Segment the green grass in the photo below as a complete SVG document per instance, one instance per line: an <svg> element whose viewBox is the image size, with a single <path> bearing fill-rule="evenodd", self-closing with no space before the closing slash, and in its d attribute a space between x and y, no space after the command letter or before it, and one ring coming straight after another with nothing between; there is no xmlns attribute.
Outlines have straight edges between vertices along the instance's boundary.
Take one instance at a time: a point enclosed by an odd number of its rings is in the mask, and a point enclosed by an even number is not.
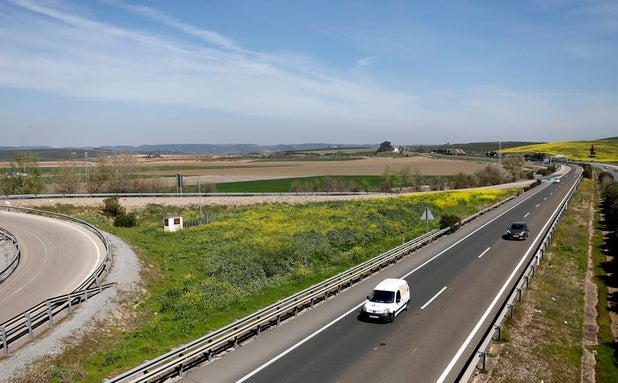
<svg viewBox="0 0 618 383"><path fill-rule="evenodd" d="M331 184L339 184L344 185L355 184L359 186L362 191L378 191L382 176L337 176L325 177L321 176L319 177L305 177L278 179L250 181L221 183L216 184L216 192L223 193L290 193L293 189L293 185L297 184L301 186L301 191L311 191L311 185L321 185L322 189L318 191L323 191L324 185ZM196 186L192 185L184 189L188 191L196 188Z"/></svg>
<svg viewBox="0 0 618 383"><path fill-rule="evenodd" d="M581 360L583 354L584 284L587 267L588 245L589 203L598 204L596 182L584 179L560 225L553 237L545 257L530 283L530 288L524 291L524 303L515 306L515 319L506 322L505 332L507 340L489 382L516 382L525 381L580 382ZM599 302L600 345L593 348L597 353L596 382L614 382L618 372L616 366L616 347L609 331L609 319L606 308L606 288L601 285L599 291L601 298ZM593 242L598 263L600 232L597 228ZM597 267L596 272L601 274L603 270Z"/></svg>
<svg viewBox="0 0 618 383"><path fill-rule="evenodd" d="M609 299L607 285L616 286L616 276L612 278L608 276L604 266L607 262L606 256L604 252L605 245L602 230L602 225L599 224L596 228L593 246L593 252L595 267L595 277L598 288L598 302L597 307L598 311L597 324L599 325L598 342L599 344L595 347L597 364L595 370L596 383L606 383L615 382L616 376L618 376L618 344L614 342L614 337L610 329L611 324ZM600 222L600 217L597 213L597 221Z"/></svg>
<svg viewBox="0 0 618 383"><path fill-rule="evenodd" d="M531 280L529 288L523 292L524 303L515 306L515 319L507 322L505 328L506 342L489 382L549 381L556 382L580 382L583 328L584 284L587 261L588 229L588 205L592 196L592 183L588 180L584 180L562 221L554 235L540 267Z"/></svg>
<svg viewBox="0 0 618 383"><path fill-rule="evenodd" d="M426 204L437 219L447 213L464 217L513 194L519 190L481 190L477 191L456 191L354 201L310 203L300 205L272 204L241 207L212 207L210 212L217 218L210 224L173 233L163 233L161 217L171 214L179 214L188 219L197 215L196 209L150 205L138 212L139 226L134 228L111 228L108 220L95 209L62 206L48 209L85 219L100 228L124 239L137 251L146 269L143 275L147 292L143 298L126 298L122 318L103 324L96 334L57 357L41 363L23 382L40 372L39 381L54 381L49 375L54 366L62 366L62 378L55 381L100 382L103 378L115 375L235 320L401 244L402 235L409 239L425 233L425 223L420 218ZM430 230L440 225L437 220L430 222Z"/></svg>

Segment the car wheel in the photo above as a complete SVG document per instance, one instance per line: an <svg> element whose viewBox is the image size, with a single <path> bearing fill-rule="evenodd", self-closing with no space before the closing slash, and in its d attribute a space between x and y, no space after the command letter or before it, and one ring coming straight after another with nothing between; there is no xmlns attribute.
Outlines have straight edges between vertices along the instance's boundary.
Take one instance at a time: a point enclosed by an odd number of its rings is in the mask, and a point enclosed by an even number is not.
<svg viewBox="0 0 618 383"><path fill-rule="evenodd" d="M390 314L389 321L391 323L393 323L395 319L395 314L394 312Z"/></svg>

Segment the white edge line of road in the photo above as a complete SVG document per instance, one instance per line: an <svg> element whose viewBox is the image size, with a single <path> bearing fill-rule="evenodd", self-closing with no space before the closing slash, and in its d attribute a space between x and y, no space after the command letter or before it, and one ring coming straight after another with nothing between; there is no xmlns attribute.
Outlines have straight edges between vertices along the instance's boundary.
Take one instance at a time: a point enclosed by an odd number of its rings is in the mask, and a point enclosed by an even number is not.
<svg viewBox="0 0 618 383"><path fill-rule="evenodd" d="M302 345L322 332L351 313L359 309L365 302L363 301L349 310L306 337L279 354L267 362L255 369L236 381L235 383L241 383L246 381L258 373L286 355ZM504 212L498 215L466 236L411 271L403 276L402 278L406 278L446 252L466 239L466 238L480 230L511 210L536 194L535 193L528 196ZM446 288L445 286L434 298L441 294ZM475 326L475 330L471 334L470 339L477 330ZM448 371L453 368L449 363ZM463 351L461 350L457 352L460 355ZM464 344L464 346L469 342L467 340ZM433 300L432 298L425 306ZM454 365L454 361L450 363ZM444 376L448 375L443 373ZM456 360L457 358L452 359Z"/></svg>
<svg viewBox="0 0 618 383"><path fill-rule="evenodd" d="M84 226L77 225L67 222L60 220L56 220L60 223L69 227L88 239L92 244L96 250L97 255L96 262L88 273L88 276L83 279L78 285L80 285L90 278L96 269L98 268L101 261L101 252L95 240L89 235L92 232L88 229L83 227ZM87 229L89 231L83 231Z"/></svg>
<svg viewBox="0 0 618 383"><path fill-rule="evenodd" d="M245 381L275 362L300 346L319 334L337 322L351 313L359 309L365 302L362 302L338 317L308 336L279 354L275 357L249 373L240 379L235 382L237 383L241 383Z"/></svg>
<svg viewBox="0 0 618 383"><path fill-rule="evenodd" d="M450 373L455 364L460 359L461 355L468 347L467 347L470 342L497 303L500 297L504 292L520 268L524 263L535 244L539 239L549 224L557 214L559 210L555 210L552 215L552 219L548 220L538 234L511 274L497 294L487 309L463 343L446 368L436 382L437 383L442 383ZM562 206L570 193L567 193L559 206Z"/></svg>

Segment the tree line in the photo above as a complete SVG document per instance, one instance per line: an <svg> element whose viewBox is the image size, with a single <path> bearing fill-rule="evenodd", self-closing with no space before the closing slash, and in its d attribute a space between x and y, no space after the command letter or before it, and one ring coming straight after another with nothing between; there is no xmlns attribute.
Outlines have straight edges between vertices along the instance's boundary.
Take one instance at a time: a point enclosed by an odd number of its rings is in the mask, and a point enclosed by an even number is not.
<svg viewBox="0 0 618 383"><path fill-rule="evenodd" d="M48 168L44 173L34 152L18 152L14 162L10 163L7 171L0 174L0 192L5 195L55 193L59 194L96 193L138 193L161 192L171 188L170 182L166 183L162 177L153 176L148 178L134 176L137 165L134 155L118 154L98 158L94 161L79 163L68 161L55 168ZM531 179L535 176L532 171L524 169L524 158L520 156L511 156L503 159L500 166L491 163L483 169L472 174L468 174L461 172L453 176L444 177L426 176L417 168L411 164L398 169L387 166L381 176L377 192L395 192L429 190L447 190L496 185L522 179ZM290 192L356 192L373 191L367 182L346 180L335 177L326 177L322 179L304 182L296 180L291 183ZM216 192L216 184L203 185L202 192ZM552 166L536 171L544 175L549 174L555 170ZM383 150L389 149L390 143L386 142L381 146Z"/></svg>
<svg viewBox="0 0 618 383"><path fill-rule="evenodd" d="M604 171L598 174L598 181L601 186L601 192L602 200L600 206L602 217L602 223L607 234L604 245L606 249L606 254L617 254L618 248L618 183L614 178L612 174L606 171ZM618 277L618 257L614 256L608 261L606 271L608 275L612 275L614 279L612 286L616 286L616 280Z"/></svg>

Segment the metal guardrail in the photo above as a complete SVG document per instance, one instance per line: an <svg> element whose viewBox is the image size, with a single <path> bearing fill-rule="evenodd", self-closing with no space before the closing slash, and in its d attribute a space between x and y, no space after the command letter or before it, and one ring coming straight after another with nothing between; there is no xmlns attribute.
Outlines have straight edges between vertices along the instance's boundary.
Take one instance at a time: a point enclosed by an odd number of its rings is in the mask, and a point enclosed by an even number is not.
<svg viewBox="0 0 618 383"><path fill-rule="evenodd" d="M92 288L79 291L49 299L8 320L0 325L0 349L1 347L6 358L9 354L9 345L17 342L28 336L30 341L33 340L35 332L48 324L49 328L54 327L54 319L63 313L72 313L74 306L86 301L91 297L116 284L114 283L109 283Z"/></svg>
<svg viewBox="0 0 618 383"><path fill-rule="evenodd" d="M318 303L336 295L343 290L350 287L391 264L395 263L450 231L451 227L440 230L436 229L375 257L363 263L280 301L193 341L117 376L110 379L104 379L103 383L120 383L161 382L171 377L181 375L187 370L202 363L211 361L213 357L231 348L237 347L245 341L258 335L266 329L277 326L283 321L294 316ZM464 224L513 199L513 196L463 219L460 224Z"/></svg>
<svg viewBox="0 0 618 383"><path fill-rule="evenodd" d="M347 288L389 265L394 263L421 247L446 233L448 229L432 231L346 271L280 301L178 348L111 379L104 379L105 383L120 382L151 382L164 380L175 375L181 375L185 370L205 361L210 361L212 357L238 345L254 336L258 336L263 330L278 325L284 320L297 315L302 311L337 294Z"/></svg>
<svg viewBox="0 0 618 383"><path fill-rule="evenodd" d="M64 198L68 199L75 198L99 198L120 197L133 198L156 197L168 198L171 197L229 197L242 196L316 196L361 195L370 195L375 196L392 195L397 193L371 192L347 192L344 191L340 192L272 192L268 193L258 192L233 192L223 193L213 192L169 193L160 192L142 193L87 193L65 194L29 194L7 195L1 195L2 199L8 200L15 199L45 199Z"/></svg>
<svg viewBox="0 0 618 383"><path fill-rule="evenodd" d="M0 283L6 279L13 271L19 263L20 257L20 252L19 245L15 236L10 232L0 227L0 235L2 238L2 240L11 240L15 248L15 251L12 258L4 269L0 270Z"/></svg>
<svg viewBox="0 0 618 383"><path fill-rule="evenodd" d="M9 345L18 341L28 334L32 340L32 330L40 328L45 322L49 322L49 327L53 327L53 318L67 309L71 312L72 306L83 301L80 297L86 292L86 299L115 284L101 284L102 274L108 271L111 261L108 241L98 229L84 221L69 216L42 210L5 206L0 205L0 209L23 212L72 221L84 226L96 234L103 241L106 251L105 259L84 281L69 294L49 299L18 315L0 325L0 348L5 356L8 356ZM42 313L43 308L48 311Z"/></svg>
<svg viewBox="0 0 618 383"><path fill-rule="evenodd" d="M491 325L486 332L484 337L478 345L475 352L469 360L465 368L461 373L458 379L459 382L469 382L476 370L485 370L486 366L486 358L490 344L495 340L502 341L502 325L507 317L512 320L515 301L521 302L522 298L523 290L528 288L529 282L549 246L552 237L568 207L568 205L581 181L581 175L572 188L547 232L545 236L537 248L535 253L522 273L519 279L511 291L509 296L502 306ZM497 339L493 338L497 335Z"/></svg>

